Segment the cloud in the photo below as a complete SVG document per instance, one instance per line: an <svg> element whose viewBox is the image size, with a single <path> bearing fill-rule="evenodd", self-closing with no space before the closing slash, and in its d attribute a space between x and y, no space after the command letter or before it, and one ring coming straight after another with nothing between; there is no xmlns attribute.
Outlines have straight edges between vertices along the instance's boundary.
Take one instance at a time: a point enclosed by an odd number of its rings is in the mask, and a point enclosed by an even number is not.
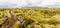
<svg viewBox="0 0 60 28"><path fill-rule="evenodd" d="M19 7L36 7L34 6L41 7L60 7L60 0L0 0L0 8L12 8L16 7L14 8Z"/></svg>
<svg viewBox="0 0 60 28"><path fill-rule="evenodd" d="M19 1L20 3L20 0L0 0L0 8L10 8L17 7Z"/></svg>

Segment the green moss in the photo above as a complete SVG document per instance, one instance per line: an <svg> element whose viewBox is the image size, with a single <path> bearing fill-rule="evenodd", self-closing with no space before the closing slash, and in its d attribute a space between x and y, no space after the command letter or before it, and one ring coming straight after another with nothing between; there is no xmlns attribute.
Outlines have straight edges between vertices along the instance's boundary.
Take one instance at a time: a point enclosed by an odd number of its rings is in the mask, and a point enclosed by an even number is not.
<svg viewBox="0 0 60 28"><path fill-rule="evenodd" d="M21 24L18 20L13 26L13 28L20 28L21 26Z"/></svg>

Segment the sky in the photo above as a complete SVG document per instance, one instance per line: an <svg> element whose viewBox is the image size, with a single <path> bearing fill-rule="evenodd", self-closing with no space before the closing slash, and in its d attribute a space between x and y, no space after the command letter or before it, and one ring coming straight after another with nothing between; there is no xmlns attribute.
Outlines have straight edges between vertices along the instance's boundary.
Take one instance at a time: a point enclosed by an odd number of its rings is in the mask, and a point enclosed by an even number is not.
<svg viewBox="0 0 60 28"><path fill-rule="evenodd" d="M14 8L27 7L60 7L60 0L0 0L0 8Z"/></svg>

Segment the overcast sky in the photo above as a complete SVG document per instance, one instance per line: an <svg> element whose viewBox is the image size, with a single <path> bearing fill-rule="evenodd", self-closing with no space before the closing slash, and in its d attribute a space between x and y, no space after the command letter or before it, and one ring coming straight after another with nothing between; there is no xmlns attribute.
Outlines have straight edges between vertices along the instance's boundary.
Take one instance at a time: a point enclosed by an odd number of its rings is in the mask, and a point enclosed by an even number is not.
<svg viewBox="0 0 60 28"><path fill-rule="evenodd" d="M21 7L36 7L34 6L41 7L60 7L60 0L0 0L0 8L8 8Z"/></svg>

